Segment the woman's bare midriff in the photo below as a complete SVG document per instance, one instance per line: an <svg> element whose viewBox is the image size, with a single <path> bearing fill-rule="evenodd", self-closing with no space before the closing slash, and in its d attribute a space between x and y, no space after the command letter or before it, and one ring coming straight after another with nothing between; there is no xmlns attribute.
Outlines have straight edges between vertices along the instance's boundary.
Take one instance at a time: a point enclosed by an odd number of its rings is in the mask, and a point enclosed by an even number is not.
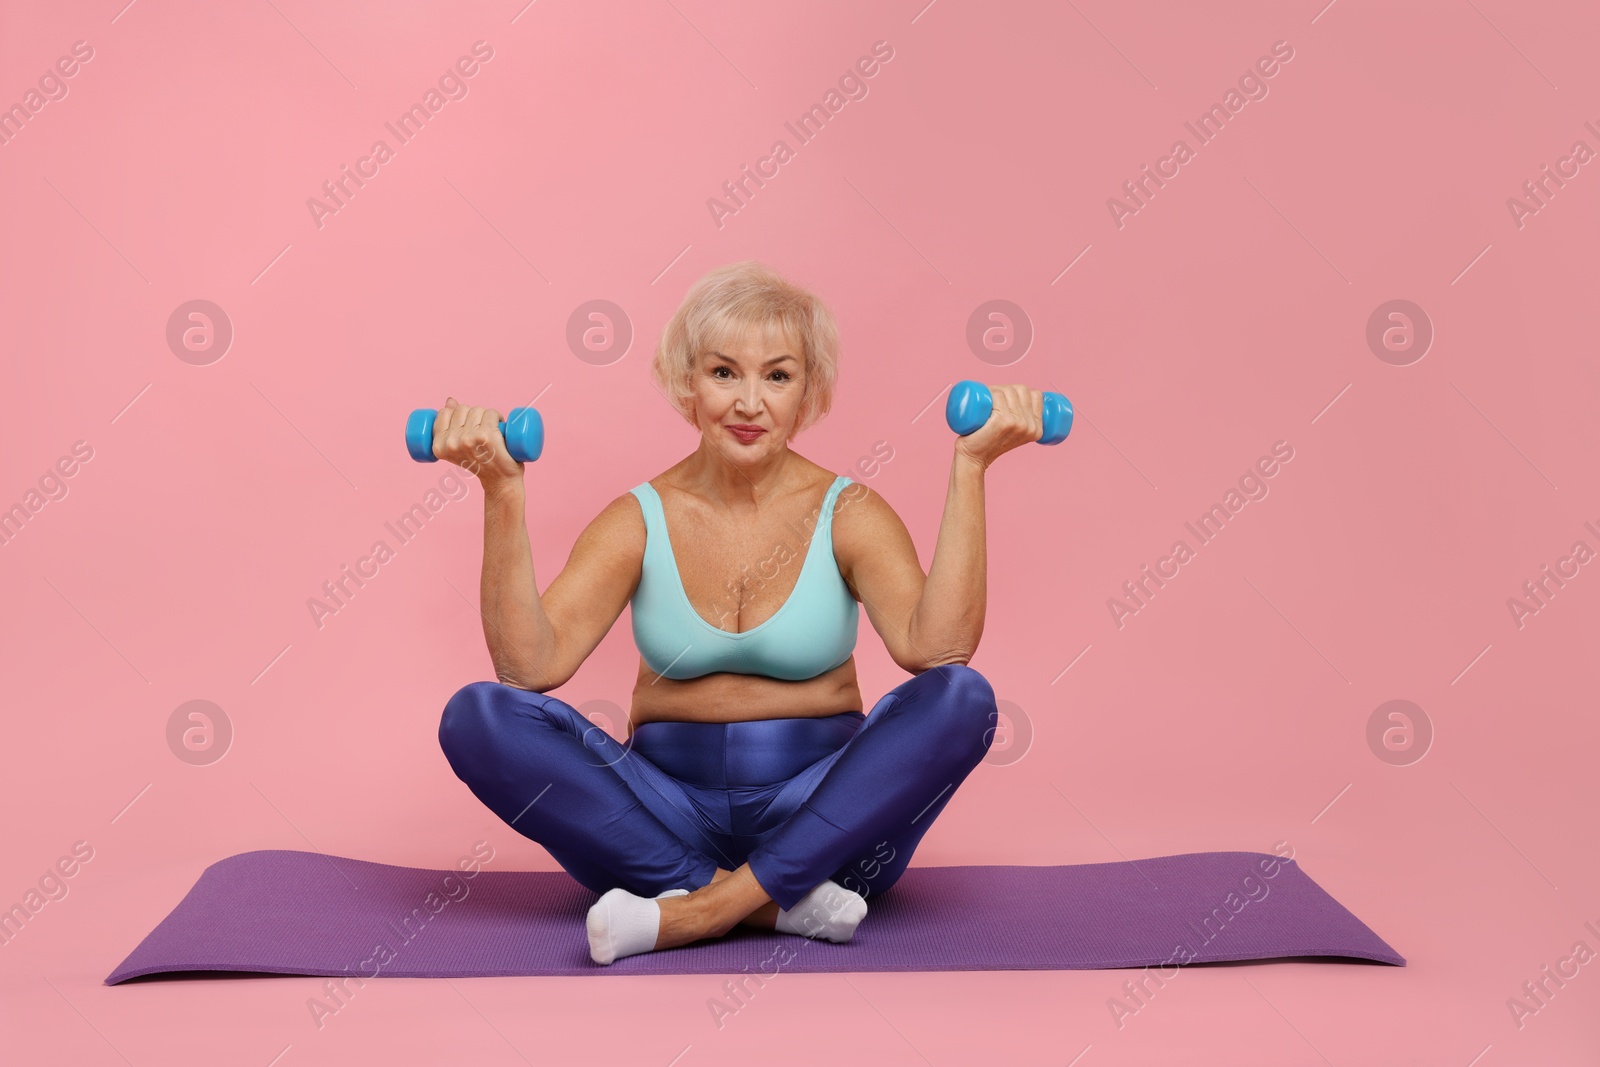
<svg viewBox="0 0 1600 1067"><path fill-rule="evenodd" d="M657 720L719 723L774 718L831 716L842 711L864 711L853 655L837 668L808 680L789 681L760 676L720 672L683 681L658 676L641 661L630 709L630 727Z"/></svg>

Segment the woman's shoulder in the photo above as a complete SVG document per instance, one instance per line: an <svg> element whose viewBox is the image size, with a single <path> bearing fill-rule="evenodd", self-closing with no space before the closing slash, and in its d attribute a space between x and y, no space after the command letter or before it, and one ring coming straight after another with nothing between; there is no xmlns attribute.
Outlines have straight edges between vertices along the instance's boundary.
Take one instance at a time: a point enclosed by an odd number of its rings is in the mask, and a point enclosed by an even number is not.
<svg viewBox="0 0 1600 1067"><path fill-rule="evenodd" d="M875 560L880 571L884 559L895 560L897 569L903 564L905 568L920 568L914 544L904 522L887 501L875 490L860 481L852 481L841 490L836 500L831 529L833 553L841 574L854 591L856 584L857 567L865 561Z"/></svg>
<svg viewBox="0 0 1600 1067"><path fill-rule="evenodd" d="M847 532L860 531L869 536L886 522L899 523L899 517L886 499L864 482L849 480L842 487L835 498L834 519L836 535L841 529Z"/></svg>
<svg viewBox="0 0 1600 1067"><path fill-rule="evenodd" d="M647 526L643 502L631 488L613 497L592 521L581 536L592 536L598 538L611 550L626 558L636 557L642 561L647 535Z"/></svg>

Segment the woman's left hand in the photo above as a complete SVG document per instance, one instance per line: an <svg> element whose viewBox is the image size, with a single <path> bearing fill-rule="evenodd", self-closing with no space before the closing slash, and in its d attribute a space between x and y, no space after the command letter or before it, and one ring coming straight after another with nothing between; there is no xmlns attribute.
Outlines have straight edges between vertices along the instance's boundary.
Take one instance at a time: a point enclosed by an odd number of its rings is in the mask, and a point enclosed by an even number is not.
<svg viewBox="0 0 1600 1067"><path fill-rule="evenodd" d="M1043 391L1015 384L990 386L994 410L985 425L970 434L956 437L956 452L978 461L985 469L1002 454L1021 445L1041 440L1043 433Z"/></svg>

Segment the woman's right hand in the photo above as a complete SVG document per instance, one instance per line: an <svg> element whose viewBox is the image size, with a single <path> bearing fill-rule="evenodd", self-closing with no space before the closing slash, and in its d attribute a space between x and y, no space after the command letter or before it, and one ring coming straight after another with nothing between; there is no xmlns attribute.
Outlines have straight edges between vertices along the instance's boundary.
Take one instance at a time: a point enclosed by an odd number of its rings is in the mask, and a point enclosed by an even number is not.
<svg viewBox="0 0 1600 1067"><path fill-rule="evenodd" d="M434 425L433 452L438 459L454 463L478 478L486 494L522 481L524 464L511 458L499 426L502 416L493 408L459 405L453 397L447 397L446 405L438 411Z"/></svg>

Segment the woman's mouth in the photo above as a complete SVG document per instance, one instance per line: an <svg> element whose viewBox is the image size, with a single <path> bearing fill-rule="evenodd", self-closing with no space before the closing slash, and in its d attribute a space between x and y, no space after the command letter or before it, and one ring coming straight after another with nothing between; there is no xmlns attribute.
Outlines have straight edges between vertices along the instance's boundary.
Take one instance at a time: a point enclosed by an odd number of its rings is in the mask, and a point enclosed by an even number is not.
<svg viewBox="0 0 1600 1067"><path fill-rule="evenodd" d="M731 425L726 428L742 443L747 444L752 443L767 431L763 427L744 425Z"/></svg>

